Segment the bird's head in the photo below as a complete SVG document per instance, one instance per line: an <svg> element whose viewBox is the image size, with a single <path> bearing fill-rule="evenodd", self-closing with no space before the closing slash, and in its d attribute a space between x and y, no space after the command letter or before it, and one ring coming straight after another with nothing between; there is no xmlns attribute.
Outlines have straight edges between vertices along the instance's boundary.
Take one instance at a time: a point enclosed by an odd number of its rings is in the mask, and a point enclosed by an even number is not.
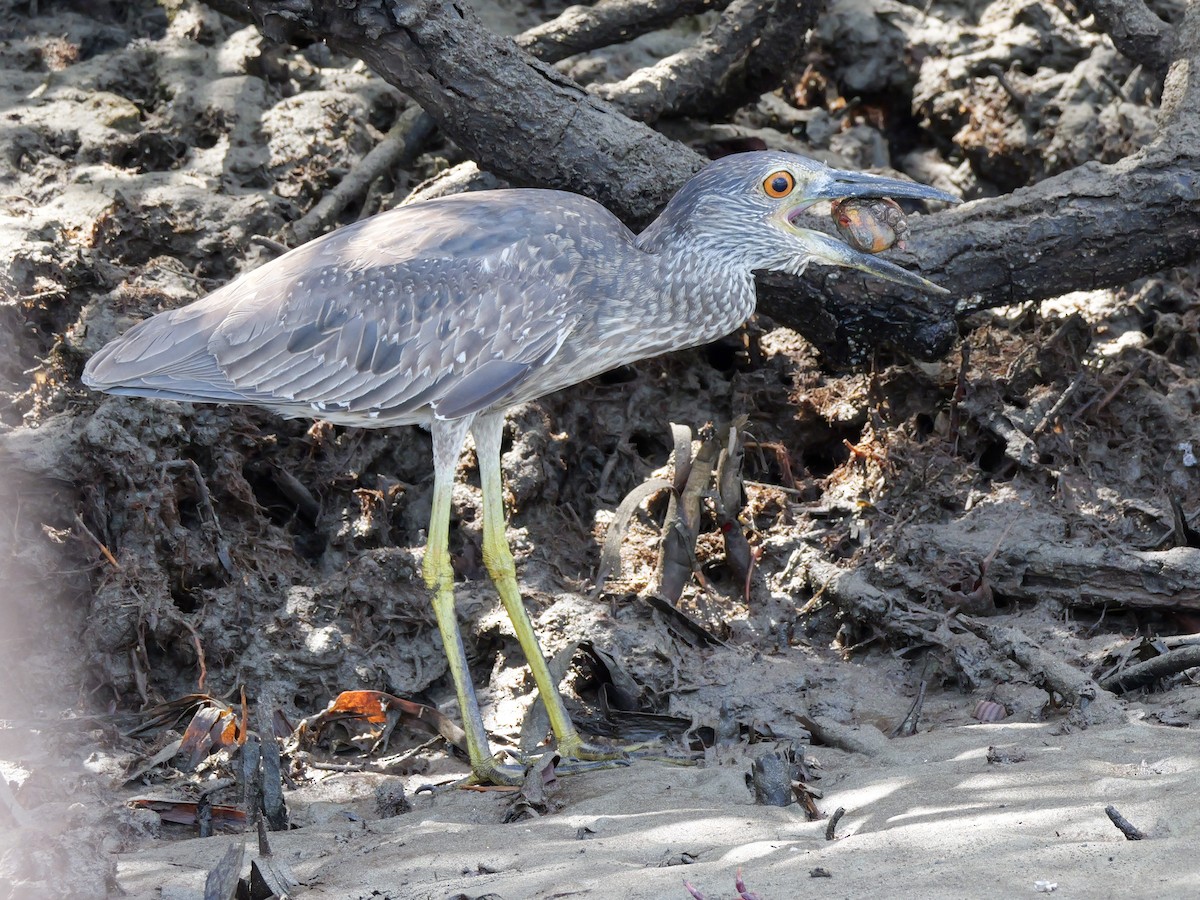
<svg viewBox="0 0 1200 900"><path fill-rule="evenodd" d="M730 155L714 162L692 177L675 195L657 219L638 238L639 247L658 252L678 245L721 256L722 262L749 270L764 269L801 273L810 262L855 268L874 276L927 291L947 292L920 276L883 259L855 249L824 232L802 226L802 216L814 203L849 198L906 198L960 203L954 195L914 182L836 169L804 157L775 150Z"/></svg>

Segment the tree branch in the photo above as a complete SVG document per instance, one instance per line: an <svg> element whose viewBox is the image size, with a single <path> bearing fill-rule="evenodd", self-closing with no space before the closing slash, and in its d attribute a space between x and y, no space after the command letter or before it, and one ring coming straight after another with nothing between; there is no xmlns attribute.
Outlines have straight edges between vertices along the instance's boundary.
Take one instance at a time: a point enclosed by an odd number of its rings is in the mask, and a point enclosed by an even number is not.
<svg viewBox="0 0 1200 900"><path fill-rule="evenodd" d="M1198 258L1200 249L1200 125L1200 3L1191 2L1176 35L1178 58L1166 75L1158 136L1150 146L1113 165L1089 163L1009 194L911 220L907 255L897 255L904 262L918 261L922 274L953 292L949 298L922 296L894 285L868 280L845 270L811 268L802 280L778 273L760 274L759 310L805 334L836 366L860 363L879 343L892 344L922 359L938 358L953 344L956 318L981 309L1050 298L1071 291L1112 287Z"/></svg>
<svg viewBox="0 0 1200 900"><path fill-rule="evenodd" d="M386 80L404 91L435 119L443 133L497 175L518 186L548 185L593 196L628 221L641 225L651 220L670 192L704 164L698 155L640 123L633 121L551 68L524 55L511 40L497 36L483 27L471 9L448 0L407 0L403 4L377 0L236 0L235 5L249 11L267 38L303 42L319 36L336 51L358 57Z"/></svg>
<svg viewBox="0 0 1200 900"><path fill-rule="evenodd" d="M1114 166L1090 163L1013 194L914 219L905 263L918 260L921 271L965 302L915 294L841 270L813 266L803 280L774 273L760 277L760 310L802 333L835 364L856 363L886 339L919 357L933 358L947 351L957 336L956 320L965 311L1047 298L1072 290L1113 286L1191 260L1200 252L1200 223L1194 212L1200 200L1200 5L1193 1L1176 32L1177 60L1164 85L1162 125L1155 143ZM402 4L371 0L239 0L270 37L287 40L321 35L335 50L357 56L412 97L437 120L444 134L494 173L518 185L552 186L593 196L634 227L645 224L677 188L704 163L698 155L637 122L482 27L470 11L445 0L416 0ZM744 0L733 9L763 8ZM801 0L787 0L796 13Z"/></svg>
<svg viewBox="0 0 1200 900"><path fill-rule="evenodd" d="M1077 5L1084 11L1093 15L1101 30L1109 36L1117 50L1131 60L1155 71L1160 74L1166 71L1174 58L1174 39L1172 26L1160 18L1141 0L1078 0Z"/></svg>
<svg viewBox="0 0 1200 900"><path fill-rule="evenodd" d="M822 0L734 0L717 23L692 47L638 71L619 83L591 86L594 93L618 106L626 115L650 123L663 116L711 116L730 111L777 85L781 73L799 58L797 50L824 4Z"/></svg>
<svg viewBox="0 0 1200 900"><path fill-rule="evenodd" d="M576 54L632 40L644 34L664 27L680 18L727 6L728 0L600 0L593 6L570 6L555 19L529 29L514 39L517 45L535 57L547 63L554 63Z"/></svg>

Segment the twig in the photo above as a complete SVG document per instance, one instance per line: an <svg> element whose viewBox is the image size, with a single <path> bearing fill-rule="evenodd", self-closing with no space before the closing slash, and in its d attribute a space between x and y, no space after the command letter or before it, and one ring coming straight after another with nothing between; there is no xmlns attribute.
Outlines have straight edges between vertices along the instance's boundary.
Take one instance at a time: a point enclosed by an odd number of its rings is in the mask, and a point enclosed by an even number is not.
<svg viewBox="0 0 1200 900"><path fill-rule="evenodd" d="M553 63L579 53L629 41L641 35L663 27L678 19L729 5L726 0L614 0L600 0L592 6L570 6L554 19L529 29L514 39L518 46L544 62Z"/></svg>
<svg viewBox="0 0 1200 900"><path fill-rule="evenodd" d="M948 438L954 455L958 455L962 411L961 406L967 395L967 377L969 368L971 344L967 341L962 342L960 354L960 363L957 374L955 390L951 398L949 418Z"/></svg>
<svg viewBox="0 0 1200 900"><path fill-rule="evenodd" d="M844 807L838 807L831 816L825 830L825 839L832 842L835 838L836 827L845 813Z"/></svg>
<svg viewBox="0 0 1200 900"><path fill-rule="evenodd" d="M199 670L199 674L197 684L197 693L204 693L207 672L205 655L200 638L196 630L186 619L179 619L185 628L190 632L197 655L197 659Z"/></svg>
<svg viewBox="0 0 1200 900"><path fill-rule="evenodd" d="M1032 437L1036 439L1047 430L1083 383L1085 379L1085 373L1079 371L1032 432Z"/></svg>
<svg viewBox="0 0 1200 900"><path fill-rule="evenodd" d="M115 569L119 571L121 567L114 556L104 543L89 529L83 521L80 515L76 514L74 518L74 522L77 528L85 535L92 540L105 558L112 566Z"/></svg>
<svg viewBox="0 0 1200 900"><path fill-rule="evenodd" d="M805 492L796 488L790 488L782 485L752 480L744 480L743 485L758 489L779 491L789 495L800 497L804 496Z"/></svg>
<svg viewBox="0 0 1200 900"><path fill-rule="evenodd" d="M1096 405L1095 414L1100 413L1117 395L1141 369L1143 364L1144 360L1139 360L1121 379ZM1073 418L1076 419L1092 404L1089 403L1080 409Z"/></svg>
<svg viewBox="0 0 1200 900"><path fill-rule="evenodd" d="M405 160L414 157L418 149L433 131L434 121L414 103L402 113L380 143L370 150L336 187L329 191L303 216L285 229L285 235L292 244L301 244L323 232L354 199L366 192L373 182L388 171L404 164Z"/></svg>
<svg viewBox="0 0 1200 900"><path fill-rule="evenodd" d="M1125 836L1127 840L1142 840L1146 838L1146 834L1137 828L1120 814L1118 810L1112 805L1105 806L1105 813L1112 822Z"/></svg>
<svg viewBox="0 0 1200 900"><path fill-rule="evenodd" d="M280 256L288 252L289 247L282 243L264 235L252 235L249 239L249 243L264 247L276 256Z"/></svg>
<svg viewBox="0 0 1200 900"><path fill-rule="evenodd" d="M1119 694L1152 684L1156 681L1200 665L1200 646L1184 646L1143 662L1103 679L1099 685L1104 689Z"/></svg>
<svg viewBox="0 0 1200 900"><path fill-rule="evenodd" d="M918 693L905 717L890 733L890 737L911 736L917 732L919 720L927 694L928 686L930 681L929 662L927 658L918 688Z"/></svg>
<svg viewBox="0 0 1200 900"><path fill-rule="evenodd" d="M213 530L213 542L216 547L218 560L229 575L235 575L235 570L230 551L213 504L207 484L198 464L193 459L180 459L162 463L163 470L179 468L187 468L191 472L199 499L199 505L207 514L207 519Z"/></svg>

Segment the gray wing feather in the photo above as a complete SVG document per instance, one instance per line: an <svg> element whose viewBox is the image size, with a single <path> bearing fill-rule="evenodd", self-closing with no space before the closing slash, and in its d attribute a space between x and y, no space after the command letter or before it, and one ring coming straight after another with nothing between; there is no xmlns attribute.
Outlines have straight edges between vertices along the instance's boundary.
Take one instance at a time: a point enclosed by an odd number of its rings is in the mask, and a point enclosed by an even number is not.
<svg viewBox="0 0 1200 900"><path fill-rule="evenodd" d="M502 399L557 347L575 319L569 314L572 281L583 259L574 239L544 230L546 212L536 216L525 191L501 203L466 197L435 205L407 207L369 221L371 228L347 229L309 252L299 275L274 286L275 300L261 304L251 292L218 328L208 346L227 377L240 390L326 409L399 417L431 404L440 416L448 396L451 417L475 412Z"/></svg>
<svg viewBox="0 0 1200 900"><path fill-rule="evenodd" d="M189 306L159 314L136 325L120 338L109 343L88 360L81 380L89 387L127 396L144 396L188 401L203 400L214 402L246 402L251 399L230 383L207 348L208 337L224 317L224 308L215 294Z"/></svg>
<svg viewBox="0 0 1200 900"><path fill-rule="evenodd" d="M393 210L308 243L192 305L148 319L90 360L84 382L114 392L185 399L258 403L284 411L335 410L378 417L379 423L411 417L428 405L441 417L459 417L500 402L554 356L580 317L578 277L590 254L634 237L602 206L572 194L524 190L460 196Z"/></svg>

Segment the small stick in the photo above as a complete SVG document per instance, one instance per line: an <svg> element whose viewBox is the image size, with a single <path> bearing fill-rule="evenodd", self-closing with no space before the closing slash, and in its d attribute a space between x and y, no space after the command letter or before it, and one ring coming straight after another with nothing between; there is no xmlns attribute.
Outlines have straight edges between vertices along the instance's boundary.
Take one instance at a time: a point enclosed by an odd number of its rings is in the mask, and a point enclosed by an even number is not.
<svg viewBox="0 0 1200 900"><path fill-rule="evenodd" d="M1080 372L1074 378L1033 431L1032 436L1036 438L1046 431L1059 415L1070 400L1084 382L1084 373Z"/></svg>
<svg viewBox="0 0 1200 900"><path fill-rule="evenodd" d="M1113 805L1109 805L1105 807L1105 813L1112 822L1125 836L1127 840L1143 840L1147 836L1123 817Z"/></svg>
<svg viewBox="0 0 1200 900"><path fill-rule="evenodd" d="M122 568L114 556L104 543L85 525L80 515L76 514L74 520L75 525L79 529L89 538L94 542L104 557L117 571Z"/></svg>
<svg viewBox="0 0 1200 900"><path fill-rule="evenodd" d="M970 356L970 343L963 342L961 353L961 359L956 381L956 387L950 403L949 426L947 435L952 447L952 453L957 456L961 421L961 406L967 395L967 379Z"/></svg>
<svg viewBox="0 0 1200 900"><path fill-rule="evenodd" d="M1120 393L1133 377L1141 371L1143 363L1138 361L1121 379L1095 406L1094 415L1098 414ZM1072 417L1073 420L1079 420L1083 413L1094 404L1090 402L1080 407Z"/></svg>
<svg viewBox="0 0 1200 900"><path fill-rule="evenodd" d="M831 816L825 831L825 837L827 841L833 841L835 838L835 831L838 824L845 813L844 807L839 807Z"/></svg>
<svg viewBox="0 0 1200 900"><path fill-rule="evenodd" d="M1122 693L1149 685L1158 680L1200 665L1200 647L1184 645L1154 658L1137 664L1103 679L1100 683L1100 688L1117 693Z"/></svg>
<svg viewBox="0 0 1200 900"><path fill-rule="evenodd" d="M381 142L366 154L358 164L338 185L328 192L302 217L286 229L295 243L304 243L322 232L357 197L363 194L375 180L406 159L415 156L416 149L433 131L433 121L414 103L402 113Z"/></svg>
<svg viewBox="0 0 1200 900"><path fill-rule="evenodd" d="M197 692L204 693L205 685L207 674L206 659L199 635L193 626L185 620L181 619L183 625L190 632L197 655L197 661L199 669L199 674L197 684Z"/></svg>

